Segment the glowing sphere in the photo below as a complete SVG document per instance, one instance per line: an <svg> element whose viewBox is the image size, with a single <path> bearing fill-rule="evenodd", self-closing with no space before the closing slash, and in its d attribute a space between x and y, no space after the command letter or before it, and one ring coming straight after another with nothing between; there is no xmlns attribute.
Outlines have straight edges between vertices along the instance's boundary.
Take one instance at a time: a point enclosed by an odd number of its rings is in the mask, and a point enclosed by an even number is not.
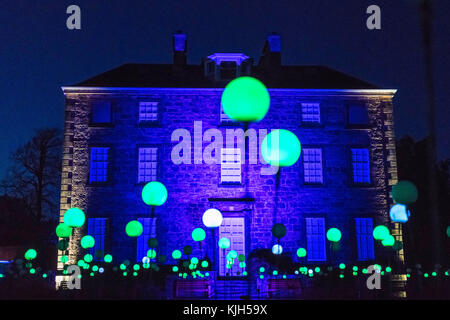
<svg viewBox="0 0 450 320"><path fill-rule="evenodd" d="M276 244L274 245L273 245L272 249L272 253L276 255L278 255L282 253L283 251L283 249L281 245L277 244Z"/></svg>
<svg viewBox="0 0 450 320"><path fill-rule="evenodd" d="M173 260L174 259L176 260L181 258L182 254L180 250L174 250L172 253Z"/></svg>
<svg viewBox="0 0 450 320"><path fill-rule="evenodd" d="M255 122L262 120L268 111L270 103L270 97L268 92L263 83L256 79L251 77L239 77L228 83L222 94L221 101L224 113L230 118L236 121L249 122Z"/></svg>
<svg viewBox="0 0 450 320"><path fill-rule="evenodd" d="M239 254L238 257L238 261L240 262L244 262L245 260L245 255L243 254Z"/></svg>
<svg viewBox="0 0 450 320"><path fill-rule="evenodd" d="M137 237L141 235L143 231L143 227L141 223L140 222L136 220L131 220L133 221L128 222L125 229L126 233L129 237Z"/></svg>
<svg viewBox="0 0 450 320"><path fill-rule="evenodd" d="M238 255L236 251L235 250L231 250L227 255L227 257L231 258L229 259L233 259L237 258Z"/></svg>
<svg viewBox="0 0 450 320"><path fill-rule="evenodd" d="M190 261L191 263L191 264L195 265L198 264L199 261L198 258L194 257L192 257Z"/></svg>
<svg viewBox="0 0 450 320"><path fill-rule="evenodd" d="M389 214L390 217L393 222L404 223L408 221L410 215L410 211L407 209L406 205L400 204L396 204L391 207Z"/></svg>
<svg viewBox="0 0 450 320"><path fill-rule="evenodd" d="M279 223L275 223L272 228L272 232L273 236L279 239L280 239L285 236L286 232L286 228L283 224Z"/></svg>
<svg viewBox="0 0 450 320"><path fill-rule="evenodd" d="M91 248L94 247L95 243L95 239L91 236L89 235L85 235L81 240L81 246L85 249Z"/></svg>
<svg viewBox="0 0 450 320"><path fill-rule="evenodd" d="M188 245L186 245L183 249L183 253L186 255L188 255L192 254L192 246Z"/></svg>
<svg viewBox="0 0 450 320"><path fill-rule="evenodd" d="M160 206L166 202L168 194L167 191L166 187L161 183L156 181L152 181L152 182L147 183L144 187L142 191L142 198L145 204L155 206Z"/></svg>
<svg viewBox="0 0 450 320"><path fill-rule="evenodd" d="M220 211L216 209L211 208L211 209L206 210L203 215L202 220L204 225L209 228L214 228L218 227L222 224L223 218L223 217Z"/></svg>
<svg viewBox="0 0 450 320"><path fill-rule="evenodd" d="M277 129L279 130L274 130L267 134L263 141L261 145L261 153L265 161L269 164L273 166L277 166L284 167L290 166L296 163L300 156L301 150L301 146L300 142L295 134L287 130L283 129Z"/></svg>
<svg viewBox="0 0 450 320"><path fill-rule="evenodd" d="M447 226L446 233L448 238L449 236L450 238L450 226Z"/></svg>
<svg viewBox="0 0 450 320"><path fill-rule="evenodd" d="M90 254L86 254L83 259L85 262L89 263L93 261L93 256Z"/></svg>
<svg viewBox="0 0 450 320"><path fill-rule="evenodd" d="M399 181L396 185L392 186L392 196L393 198L396 203L405 204L409 204L413 203L417 200L418 196L418 192L416 187L412 182L408 181Z"/></svg>
<svg viewBox="0 0 450 320"><path fill-rule="evenodd" d="M77 228L82 227L85 221L85 215L83 211L81 209L77 208L71 208L65 212L63 219L65 224L70 227L75 228Z"/></svg>
<svg viewBox="0 0 450 320"><path fill-rule="evenodd" d="M297 251L297 256L301 258L306 256L307 252L304 248L299 248Z"/></svg>
<svg viewBox="0 0 450 320"><path fill-rule="evenodd" d="M208 261L204 260L205 261L202 261L201 265L203 268L207 268L209 265Z"/></svg>
<svg viewBox="0 0 450 320"><path fill-rule="evenodd" d="M148 246L151 248L156 248L158 245L158 240L155 238L150 238L148 241Z"/></svg>
<svg viewBox="0 0 450 320"><path fill-rule="evenodd" d="M57 242L57 246L58 250L63 251L65 251L68 247L69 241L68 243L67 239L62 239Z"/></svg>
<svg viewBox="0 0 450 320"><path fill-rule="evenodd" d="M336 242L340 241L342 235L340 230L336 228L331 228L327 231L326 235L327 239L332 242Z"/></svg>
<svg viewBox="0 0 450 320"><path fill-rule="evenodd" d="M218 244L221 249L225 249L229 248L231 244L230 245L230 240L227 238L220 238L218 242Z"/></svg>
<svg viewBox="0 0 450 320"><path fill-rule="evenodd" d="M203 241L205 239L206 235L205 231L201 228L197 228L193 230L192 235L193 240L199 242L199 241Z"/></svg>
<svg viewBox="0 0 450 320"><path fill-rule="evenodd" d="M384 239L382 241L382 245L385 246L393 246L395 242L395 238L391 235L388 236Z"/></svg>
<svg viewBox="0 0 450 320"><path fill-rule="evenodd" d="M147 257L151 258L149 259L154 259L156 256L156 251L153 249L151 249L147 251Z"/></svg>
<svg viewBox="0 0 450 320"><path fill-rule="evenodd" d="M378 240L382 240L381 241L388 237L390 234L390 233L388 228L382 225L379 225L373 229L373 235L374 239Z"/></svg>
<svg viewBox="0 0 450 320"><path fill-rule="evenodd" d="M26 260L32 260L36 258L37 256L37 251L34 249L29 249L25 252L24 256Z"/></svg>
<svg viewBox="0 0 450 320"><path fill-rule="evenodd" d="M107 263L111 263L113 259L112 255L108 254L107 253L104 257L104 261Z"/></svg>
<svg viewBox="0 0 450 320"><path fill-rule="evenodd" d="M56 228L56 235L61 238L69 238L72 234L73 229L64 223L60 223Z"/></svg>

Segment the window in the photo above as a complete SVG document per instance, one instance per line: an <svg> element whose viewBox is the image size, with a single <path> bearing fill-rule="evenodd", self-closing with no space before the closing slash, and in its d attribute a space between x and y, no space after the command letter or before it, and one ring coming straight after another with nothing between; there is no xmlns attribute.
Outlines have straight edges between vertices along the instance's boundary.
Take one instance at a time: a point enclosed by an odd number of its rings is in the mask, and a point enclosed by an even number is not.
<svg viewBox="0 0 450 320"><path fill-rule="evenodd" d="M322 149L318 148L303 148L303 156L304 178L304 183L323 183L322 155Z"/></svg>
<svg viewBox="0 0 450 320"><path fill-rule="evenodd" d="M236 62L232 61L222 61L220 64L220 73L221 79L231 79L236 77Z"/></svg>
<svg viewBox="0 0 450 320"><path fill-rule="evenodd" d="M303 124L319 124L321 123L320 116L320 104L318 103L302 103L301 106L302 117L301 119Z"/></svg>
<svg viewBox="0 0 450 320"><path fill-rule="evenodd" d="M142 224L143 228L143 233L137 239L137 254L136 258L137 258L136 262L142 262L143 257L147 256L147 251L150 249L148 245L148 240L151 238L155 238L156 236L156 218L138 218L137 220Z"/></svg>
<svg viewBox="0 0 450 320"><path fill-rule="evenodd" d="M374 251L373 228L373 223L371 218L356 218L356 236L357 240L358 260L361 261L373 260L375 258Z"/></svg>
<svg viewBox="0 0 450 320"><path fill-rule="evenodd" d="M240 148L221 148L221 183L237 184L241 184L241 152Z"/></svg>
<svg viewBox="0 0 450 320"><path fill-rule="evenodd" d="M158 102L140 102L139 105L139 122L156 122L158 119Z"/></svg>
<svg viewBox="0 0 450 320"><path fill-rule="evenodd" d="M325 218L306 218L306 229L307 243L308 261L326 261L325 235Z"/></svg>
<svg viewBox="0 0 450 320"><path fill-rule="evenodd" d="M348 124L352 126L367 126L369 123L368 115L366 107L361 105L351 105L353 106L348 106Z"/></svg>
<svg viewBox="0 0 450 320"><path fill-rule="evenodd" d="M102 259L95 256L95 252L100 249L104 254L105 246L105 242L106 228L107 218L88 218L88 234L95 238L95 244L93 248L89 248L88 251L93 257L96 262Z"/></svg>
<svg viewBox="0 0 450 320"><path fill-rule="evenodd" d="M369 157L369 153L368 149L362 148L355 148L351 150L352 156L352 160L353 182L356 184L370 184L370 170Z"/></svg>
<svg viewBox="0 0 450 320"><path fill-rule="evenodd" d="M107 180L108 155L109 148L107 147L92 147L90 151L90 169L89 182L93 183L100 182L106 182Z"/></svg>
<svg viewBox="0 0 450 320"><path fill-rule="evenodd" d="M157 157L158 149L155 147L146 147L144 148L139 148L138 171L138 183L148 182L157 180Z"/></svg>
<svg viewBox="0 0 450 320"><path fill-rule="evenodd" d="M94 124L107 124L111 123L111 103L108 101L94 101L92 105L91 123Z"/></svg>

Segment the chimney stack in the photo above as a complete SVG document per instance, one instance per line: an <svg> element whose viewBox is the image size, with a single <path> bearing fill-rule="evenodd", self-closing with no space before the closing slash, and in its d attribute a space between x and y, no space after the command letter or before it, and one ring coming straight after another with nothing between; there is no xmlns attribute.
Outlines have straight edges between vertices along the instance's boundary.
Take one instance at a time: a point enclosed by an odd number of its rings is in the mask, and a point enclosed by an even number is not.
<svg viewBox="0 0 450 320"><path fill-rule="evenodd" d="M268 36L263 49L262 55L259 61L258 65L265 69L278 69L281 65L281 36L274 32Z"/></svg>
<svg viewBox="0 0 450 320"><path fill-rule="evenodd" d="M187 65L186 64L187 60L187 41L186 34L182 33L182 31L178 31L177 33L173 34L173 61L174 65L179 66Z"/></svg>

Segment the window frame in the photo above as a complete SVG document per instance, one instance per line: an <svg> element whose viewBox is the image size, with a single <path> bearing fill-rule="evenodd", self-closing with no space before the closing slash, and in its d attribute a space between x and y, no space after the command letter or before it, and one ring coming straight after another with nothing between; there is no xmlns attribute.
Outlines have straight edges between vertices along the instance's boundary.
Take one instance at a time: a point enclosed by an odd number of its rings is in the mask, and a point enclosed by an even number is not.
<svg viewBox="0 0 450 320"><path fill-rule="evenodd" d="M368 108L367 104L359 101L360 102L349 102L345 103L345 127L348 129L369 129L371 125L370 124L370 120ZM367 116L367 124L354 124L350 123L350 108L352 107L361 107L365 109Z"/></svg>
<svg viewBox="0 0 450 320"><path fill-rule="evenodd" d="M354 259L358 261L363 262L374 261L376 256L375 243L373 236L374 222L374 218L370 216L363 216L359 215L353 217L354 243L353 241L354 253ZM372 233L368 235L369 239L372 239L372 246L373 258L370 258L366 260L361 260L359 256L359 246L357 228L357 219L370 219L372 223Z"/></svg>
<svg viewBox="0 0 450 320"><path fill-rule="evenodd" d="M157 238L157 217L153 217L144 216L146 217L141 216L136 219L136 220L140 222L143 226L143 234L139 237L137 237L135 254L136 252L136 262L138 263L142 263L143 256L139 259L141 260L138 259L139 247L139 243L143 241L144 241L144 248L148 248L147 251L145 249L143 250L145 254L150 248L147 243L148 243L148 239L153 238ZM142 222L143 219L153 219L152 223L151 221L152 227L150 230L150 234L146 242L145 242L144 238L140 238L144 236L145 226ZM152 231L152 230L154 227L154 237Z"/></svg>
<svg viewBox="0 0 450 320"><path fill-rule="evenodd" d="M111 100L105 99L95 99L90 102L89 124L88 126L91 127L112 127L114 126L113 121L113 104ZM93 121L94 113L94 105L95 103L99 103L101 102L106 102L109 104L110 112L110 121L108 122L95 122Z"/></svg>
<svg viewBox="0 0 450 320"><path fill-rule="evenodd" d="M219 177L219 186L224 187L231 187L235 186L242 187L243 185L243 181L244 179L242 166L243 166L241 159L242 159L241 149L238 147L234 147L236 148L221 148L220 168ZM222 181L222 150L224 150L225 149L237 149L239 150L240 168L240 182L235 181L225 182L227 181Z"/></svg>
<svg viewBox="0 0 450 320"><path fill-rule="evenodd" d="M110 145L99 144L95 144L88 147L88 166L87 185L93 186L97 186L110 185L112 182L112 146ZM106 177L106 181L91 181L91 169L92 153L92 149L94 148L106 148L108 149L107 156Z"/></svg>
<svg viewBox="0 0 450 320"><path fill-rule="evenodd" d="M353 145L348 148L349 167L350 177L350 185L354 187L372 187L373 185L372 162L372 153L371 149L367 146L361 145ZM369 178L370 182L357 183L354 178L353 163L353 158L352 149L364 149L368 150L368 154L369 174Z"/></svg>
<svg viewBox="0 0 450 320"><path fill-rule="evenodd" d="M103 250L105 255L109 250L109 242L110 236L109 238L110 226L110 218L108 217L100 216L96 216L94 217L88 217L87 220L87 234L93 236L97 245L97 240L96 235L91 234L89 231L89 220L92 219L104 219L105 221L104 229L103 246ZM95 245L94 248L91 248L86 251L93 256L93 261L104 261L100 258L96 258L95 255L95 249L94 251Z"/></svg>
<svg viewBox="0 0 450 320"><path fill-rule="evenodd" d="M325 216L321 215L314 216L310 215L306 216L305 216L304 220L305 240L305 245L307 252L309 252L308 241L308 226L307 219L323 219L324 224L323 243L324 248L325 258L324 260L318 260L316 259L310 260L310 255L308 254L306 258L306 261L310 262L321 263L327 263L327 262L329 258L329 253L327 249L326 230L327 232L327 219Z"/></svg>
<svg viewBox="0 0 450 320"><path fill-rule="evenodd" d="M302 127L313 128L322 127L324 126L323 111L322 113L323 108L323 104L322 102L314 101L301 101L300 104L300 126ZM304 121L303 118L303 105L307 105L305 104L318 104L319 106L319 122L314 122Z"/></svg>
<svg viewBox="0 0 450 320"><path fill-rule="evenodd" d="M302 146L302 150L301 155L302 156L301 161L303 184L305 185L312 186L324 186L325 184L325 169L324 154L324 150L323 146L309 145L305 146ZM321 150L321 166L322 178L322 182L309 182L305 181L306 174L305 176L304 157L305 153L304 152L305 149L317 149Z"/></svg>
<svg viewBox="0 0 450 320"><path fill-rule="evenodd" d="M152 181L158 181L160 174L160 162L161 164L160 157L160 145L137 145L136 148L136 164L137 169L136 182L139 185L144 185L151 181L139 181L139 163L140 149L147 148L156 148L156 166L157 164L156 171L156 179Z"/></svg>
<svg viewBox="0 0 450 320"><path fill-rule="evenodd" d="M150 99L139 99L137 102L137 126L140 127L161 127L161 111L162 105L160 100ZM140 113L141 103L157 103L156 120L140 120Z"/></svg>

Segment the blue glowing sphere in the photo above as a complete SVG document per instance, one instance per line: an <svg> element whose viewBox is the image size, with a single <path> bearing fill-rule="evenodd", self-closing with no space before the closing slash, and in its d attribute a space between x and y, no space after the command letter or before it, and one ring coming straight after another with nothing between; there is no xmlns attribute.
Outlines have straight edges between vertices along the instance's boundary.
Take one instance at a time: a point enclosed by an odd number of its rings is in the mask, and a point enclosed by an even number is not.
<svg viewBox="0 0 450 320"><path fill-rule="evenodd" d="M410 211L407 209L406 205L400 204L396 204L391 207L389 214L390 217L393 222L404 223L408 221L410 215Z"/></svg>

